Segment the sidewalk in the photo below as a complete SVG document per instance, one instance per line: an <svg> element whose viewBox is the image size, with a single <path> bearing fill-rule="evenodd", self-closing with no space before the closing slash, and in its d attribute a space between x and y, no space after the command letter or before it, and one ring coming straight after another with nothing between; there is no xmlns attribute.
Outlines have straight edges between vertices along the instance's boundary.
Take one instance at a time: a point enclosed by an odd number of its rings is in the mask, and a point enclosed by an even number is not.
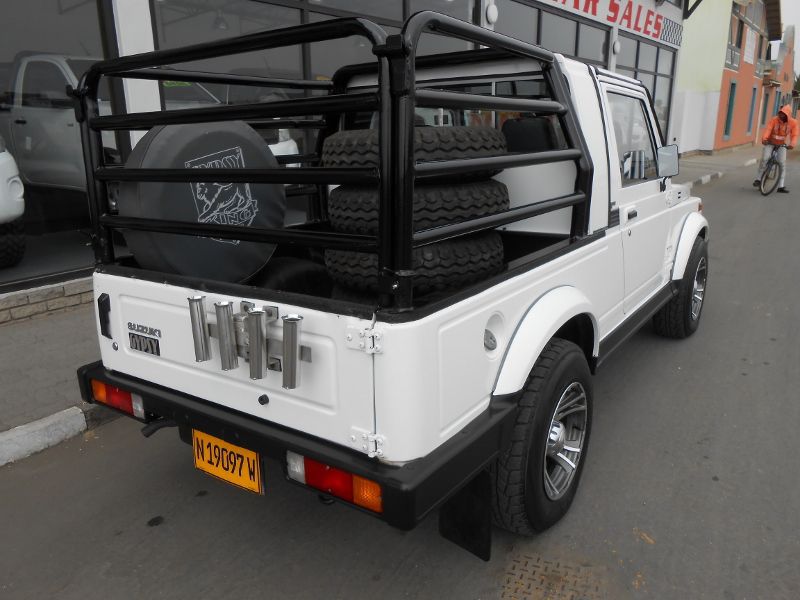
<svg viewBox="0 0 800 600"><path fill-rule="evenodd" d="M697 155L680 159L680 172L678 176L672 178L673 183L688 184L693 186L705 184L714 179L722 177L726 174L744 168L752 170L752 178L755 179L756 171L755 165L761 156L763 146L748 147L714 155Z"/></svg>
<svg viewBox="0 0 800 600"><path fill-rule="evenodd" d="M108 408L86 404L81 400L75 372L79 366L100 359L92 304L85 304L62 312L34 316L27 320L0 324L0 466L22 458L56 444L114 416Z"/></svg>
<svg viewBox="0 0 800 600"><path fill-rule="evenodd" d="M77 385L76 370L79 366L99 359L93 304L87 304L56 314L39 315L25 321L0 324L0 466L26 457L113 418L117 414L104 407L83 403ZM681 159L679 176L672 178L674 182L697 186L743 168L752 169L755 177L755 163L761 152L760 146L712 156L700 155Z"/></svg>

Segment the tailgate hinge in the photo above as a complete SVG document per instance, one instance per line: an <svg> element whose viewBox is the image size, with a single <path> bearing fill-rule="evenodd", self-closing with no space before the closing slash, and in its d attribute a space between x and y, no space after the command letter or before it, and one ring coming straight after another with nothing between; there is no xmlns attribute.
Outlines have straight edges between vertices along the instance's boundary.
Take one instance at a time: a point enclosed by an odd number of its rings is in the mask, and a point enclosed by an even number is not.
<svg viewBox="0 0 800 600"><path fill-rule="evenodd" d="M382 333L373 329L346 328L346 346L369 354L379 354L383 352L383 337Z"/></svg>
<svg viewBox="0 0 800 600"><path fill-rule="evenodd" d="M350 441L355 448L367 454L371 458L384 456L384 450L385 440L384 436L369 432L359 428L354 427L351 431Z"/></svg>
<svg viewBox="0 0 800 600"><path fill-rule="evenodd" d="M385 440L383 436L371 433L367 435L368 457L372 458L377 457L382 457L384 453L384 444Z"/></svg>

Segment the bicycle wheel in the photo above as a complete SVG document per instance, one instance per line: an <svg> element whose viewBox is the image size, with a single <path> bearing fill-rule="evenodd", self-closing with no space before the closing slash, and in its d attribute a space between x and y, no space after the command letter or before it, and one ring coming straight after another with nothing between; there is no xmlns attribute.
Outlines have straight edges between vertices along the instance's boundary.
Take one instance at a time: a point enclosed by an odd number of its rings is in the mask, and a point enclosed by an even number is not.
<svg viewBox="0 0 800 600"><path fill-rule="evenodd" d="M772 193L777 186L780 178L780 164L773 160L770 160L761 178L759 188L762 195L766 196Z"/></svg>

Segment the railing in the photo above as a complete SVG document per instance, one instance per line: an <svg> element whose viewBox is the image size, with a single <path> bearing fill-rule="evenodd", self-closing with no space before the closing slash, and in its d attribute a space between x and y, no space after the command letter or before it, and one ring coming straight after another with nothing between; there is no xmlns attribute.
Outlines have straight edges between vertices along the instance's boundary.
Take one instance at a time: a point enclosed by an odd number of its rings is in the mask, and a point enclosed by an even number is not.
<svg viewBox="0 0 800 600"><path fill-rule="evenodd" d="M741 58L741 49L731 44L728 44L726 56L725 67L737 70L739 69Z"/></svg>
<svg viewBox="0 0 800 600"><path fill-rule="evenodd" d="M74 96L82 134L93 230L93 246L98 264L115 262L112 230L127 229L269 243L373 252L378 255L380 305L402 310L412 308L412 250L451 237L481 231L562 208L573 207L571 240L586 235L593 169L564 78L552 52L444 15L425 11L412 16L398 35L387 37L383 29L366 19L340 19L248 35L238 38L110 60L95 64L84 76ZM377 113L379 134L378 168L332 168L320 166L262 169L137 169L104 164L101 133L105 131L146 130L156 126L236 120L255 121L257 127L300 127L320 130L317 155L324 137L338 130L342 116L360 111ZM273 229L124 217L110 213L107 183L121 181L160 182L234 182L295 183L317 186L316 202L325 203L327 186L336 184L371 185L380 189L378 236L340 234L318 226ZM415 181L489 168L498 170L572 159L578 170L573 194L415 233L413 226L413 198ZM562 125L568 148L563 150L513 154L415 164L413 136L415 106L462 109L509 110L556 116ZM552 100L521 99L416 89L416 46L425 31L457 38L490 48L466 58L453 55L420 59L420 64L439 66L509 56L538 60ZM97 92L102 77L157 80L162 79L270 87L292 87L310 91L327 91L327 95L308 95L300 99L256 104L99 116ZM377 60L370 65L342 67L330 82L262 78L175 70L170 65L272 48L343 38L358 35L370 43ZM347 94L350 76L366 72L375 78L374 88ZM325 216L324 206L315 206L312 213ZM304 162L316 164L318 155Z"/></svg>

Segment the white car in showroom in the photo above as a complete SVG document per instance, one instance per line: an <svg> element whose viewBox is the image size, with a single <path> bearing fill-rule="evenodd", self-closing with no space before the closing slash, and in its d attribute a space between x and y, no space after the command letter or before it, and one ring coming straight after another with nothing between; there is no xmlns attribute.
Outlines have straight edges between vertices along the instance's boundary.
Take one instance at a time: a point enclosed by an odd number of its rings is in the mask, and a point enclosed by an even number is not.
<svg viewBox="0 0 800 600"><path fill-rule="evenodd" d="M7 151L4 138L0 137L0 268L13 266L20 262L24 254L25 248L25 242L23 216L25 206L24 197L24 189L14 157Z"/></svg>

